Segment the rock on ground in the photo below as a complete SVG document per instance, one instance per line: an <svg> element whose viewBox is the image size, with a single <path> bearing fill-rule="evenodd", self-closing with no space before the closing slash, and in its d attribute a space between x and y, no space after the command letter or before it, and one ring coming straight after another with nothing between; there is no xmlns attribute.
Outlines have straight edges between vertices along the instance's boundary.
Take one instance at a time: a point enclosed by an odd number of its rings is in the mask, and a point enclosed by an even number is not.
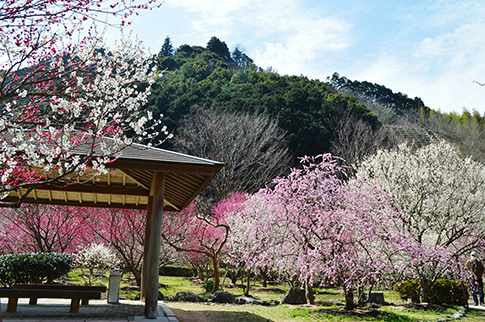
<svg viewBox="0 0 485 322"><path fill-rule="evenodd" d="M280 302L280 304L306 304L307 300L306 302L305 290L301 288L291 287L288 291L283 297Z"/></svg>
<svg viewBox="0 0 485 322"><path fill-rule="evenodd" d="M205 300L203 298L196 294L192 292L186 291L181 291L183 292L179 292L170 300L174 301L189 302L204 302Z"/></svg>

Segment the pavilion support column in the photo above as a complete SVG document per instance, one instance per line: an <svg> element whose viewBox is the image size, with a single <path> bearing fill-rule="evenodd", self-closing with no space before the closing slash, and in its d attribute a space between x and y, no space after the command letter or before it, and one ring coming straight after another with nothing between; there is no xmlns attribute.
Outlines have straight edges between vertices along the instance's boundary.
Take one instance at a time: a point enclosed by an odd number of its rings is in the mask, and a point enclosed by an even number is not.
<svg viewBox="0 0 485 322"><path fill-rule="evenodd" d="M157 310L159 286L159 260L161 240L161 234L165 180L165 173L155 172L152 183L150 196L152 196L151 214L147 219L146 228L150 230L148 237L145 241L144 267L142 272L145 274L143 283L146 295L144 312L145 318L152 319L157 319Z"/></svg>
<svg viewBox="0 0 485 322"><path fill-rule="evenodd" d="M153 196L149 196L147 210L146 225L145 229L144 244L143 258L142 265L141 280L140 301L145 302L146 298L146 283L147 279L146 277L147 271L146 273L147 265L147 258L146 254L148 253L148 241L150 240L151 226L147 223L150 223L152 218L153 210Z"/></svg>

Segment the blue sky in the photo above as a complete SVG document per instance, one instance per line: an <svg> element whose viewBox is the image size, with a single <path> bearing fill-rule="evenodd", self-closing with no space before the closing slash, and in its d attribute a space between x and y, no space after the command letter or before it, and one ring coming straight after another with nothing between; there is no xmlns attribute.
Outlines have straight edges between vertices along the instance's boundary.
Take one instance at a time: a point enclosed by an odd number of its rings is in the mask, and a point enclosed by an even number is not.
<svg viewBox="0 0 485 322"><path fill-rule="evenodd" d="M419 97L430 107L436 110L461 113L465 109L485 114L485 87L478 86L474 81L485 82L485 0L426 0L422 1L374 0L309 1L301 0L165 0L160 8L149 11L143 11L133 19L131 27L154 53L158 52L166 35L170 37L175 48L183 44L205 46L212 36L216 36L227 44L231 50L236 46L241 47L261 68L271 67L281 74L304 75L312 79L324 80L335 72L352 80L368 81L384 85L396 92L403 92L412 98Z"/></svg>

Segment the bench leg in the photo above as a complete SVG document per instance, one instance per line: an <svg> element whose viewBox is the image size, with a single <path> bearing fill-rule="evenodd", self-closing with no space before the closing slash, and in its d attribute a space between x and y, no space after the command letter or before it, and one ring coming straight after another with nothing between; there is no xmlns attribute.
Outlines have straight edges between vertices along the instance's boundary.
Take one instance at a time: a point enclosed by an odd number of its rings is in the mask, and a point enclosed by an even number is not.
<svg viewBox="0 0 485 322"><path fill-rule="evenodd" d="M17 310L17 308L18 298L14 297L9 297L8 303L7 306L7 312L16 312Z"/></svg>
<svg viewBox="0 0 485 322"><path fill-rule="evenodd" d="M71 299L70 312L73 313L77 313L79 312L80 304L80 299L78 298L73 298Z"/></svg>
<svg viewBox="0 0 485 322"><path fill-rule="evenodd" d="M82 303L80 304L85 305L89 305L89 298L83 298L82 301Z"/></svg>
<svg viewBox="0 0 485 322"><path fill-rule="evenodd" d="M31 297L29 301L29 305L36 305L37 303L37 298L35 297Z"/></svg>

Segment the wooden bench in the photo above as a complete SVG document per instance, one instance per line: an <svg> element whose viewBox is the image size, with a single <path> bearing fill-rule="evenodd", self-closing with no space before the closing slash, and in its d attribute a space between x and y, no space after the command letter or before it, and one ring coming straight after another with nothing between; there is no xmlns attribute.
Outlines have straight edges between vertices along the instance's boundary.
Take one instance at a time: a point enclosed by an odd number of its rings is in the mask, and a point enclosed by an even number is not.
<svg viewBox="0 0 485 322"><path fill-rule="evenodd" d="M37 298L56 298L71 299L70 313L78 313L81 299L83 305L88 305L90 299L101 299L101 293L106 291L106 287L102 286L78 286L55 284L17 284L10 288L0 288L0 297L8 297L7 312L16 312L17 308L18 298L29 298L29 304L33 305L37 304Z"/></svg>

